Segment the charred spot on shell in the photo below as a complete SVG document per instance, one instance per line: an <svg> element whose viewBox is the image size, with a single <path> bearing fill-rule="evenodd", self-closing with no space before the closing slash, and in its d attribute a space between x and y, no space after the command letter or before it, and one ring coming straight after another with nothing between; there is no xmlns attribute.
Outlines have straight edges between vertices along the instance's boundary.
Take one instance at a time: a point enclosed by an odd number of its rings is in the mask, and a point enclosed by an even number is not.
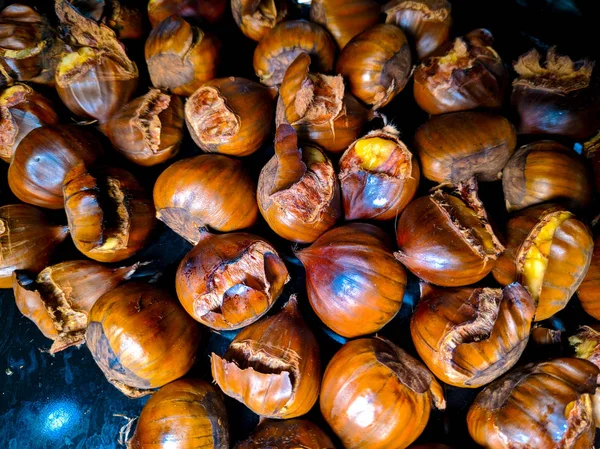
<svg viewBox="0 0 600 449"><path fill-rule="evenodd" d="M198 89L188 101L186 104L186 119L200 140L206 144L218 144L226 142L238 133L240 128L240 119L229 107L216 88L209 86L205 86Z"/></svg>
<svg viewBox="0 0 600 449"><path fill-rule="evenodd" d="M171 101L171 97L156 89L151 89L149 93L143 97L143 100L136 110L132 118L132 122L137 129L142 133L144 140L153 153L157 153L161 142L160 138L162 125L159 115L169 107Z"/></svg>

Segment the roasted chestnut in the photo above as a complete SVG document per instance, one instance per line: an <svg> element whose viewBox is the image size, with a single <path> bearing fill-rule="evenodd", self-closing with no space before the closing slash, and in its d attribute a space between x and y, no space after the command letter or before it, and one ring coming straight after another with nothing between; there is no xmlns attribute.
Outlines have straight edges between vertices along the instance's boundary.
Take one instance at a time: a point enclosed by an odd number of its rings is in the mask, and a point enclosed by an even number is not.
<svg viewBox="0 0 600 449"><path fill-rule="evenodd" d="M600 87L597 80L592 77L594 62L587 59L573 61L570 57L557 54L555 47L551 47L546 54L545 63L542 63L542 56L535 48L521 56L513 66L518 76L513 82L511 101L519 116L519 132L523 134L554 134L578 139L590 137L600 126Z"/></svg>
<svg viewBox="0 0 600 449"><path fill-rule="evenodd" d="M411 320L411 333L413 342L420 357L434 374L445 383L463 388L476 388L487 384L504 374L517 363L527 344L535 311L534 300L524 287L516 283L503 288L468 288L444 289L426 284L421 284L421 298Z"/></svg>
<svg viewBox="0 0 600 449"><path fill-rule="evenodd" d="M118 111L108 122L106 126L106 133L114 147L118 151L128 159L140 165L149 166L161 163L177 155L183 135L184 115L184 106L180 97L163 93L157 89L150 89L148 93L131 101Z"/></svg>
<svg viewBox="0 0 600 449"><path fill-rule="evenodd" d="M596 391L597 377L600 371L597 367L588 361L572 358L559 358L550 361L527 365L512 371L491 384L478 394L467 415L468 430L472 438L481 446L491 449L553 449L557 448L584 449L591 448L594 444L595 429L591 396Z"/></svg>
<svg viewBox="0 0 600 449"><path fill-rule="evenodd" d="M506 207L509 212L517 211L532 206L546 202L559 202L574 210L584 210L591 202L593 190L593 183L584 161L574 150L554 141L539 141L521 147L508 161L502 175L502 182Z"/></svg>
<svg viewBox="0 0 600 449"><path fill-rule="evenodd" d="M225 13L227 0L149 0L148 5L148 16L153 27L157 26L160 22L173 15L205 21L209 23L214 23L219 21Z"/></svg>
<svg viewBox="0 0 600 449"><path fill-rule="evenodd" d="M29 205L16 204L0 206L0 288L12 288L12 275L15 270L26 270L37 272L45 268L53 251L69 235L67 226L51 224L42 211Z"/></svg>
<svg viewBox="0 0 600 449"><path fill-rule="evenodd" d="M531 333L531 339L535 344L540 345L554 345L561 344L562 340L562 331L554 329L540 325L537 325L532 328Z"/></svg>
<svg viewBox="0 0 600 449"><path fill-rule="evenodd" d="M523 210L511 218L507 225L507 240L505 252L499 257L493 272L494 278L503 286L516 281L527 287L537 305L535 321L540 321L548 318L564 308L583 280L590 265L594 242L589 229L570 212L558 205L546 204Z"/></svg>
<svg viewBox="0 0 600 449"><path fill-rule="evenodd" d="M385 326L396 314L400 309L406 285L406 273L401 264L394 258L388 237L381 229L369 224L353 223L328 231L316 240L311 246L295 253L306 269L306 289L311 306L322 321L330 328L342 336L351 338L376 332Z"/></svg>
<svg viewBox="0 0 600 449"><path fill-rule="evenodd" d="M569 342L573 347L575 351L576 357L590 361L600 368L600 330L597 324L593 326L582 326L577 333L569 338ZM596 427L599 427L600 421L600 390L597 386L596 392L592 397L594 416Z"/></svg>
<svg viewBox="0 0 600 449"><path fill-rule="evenodd" d="M456 184L475 176L480 181L495 181L501 178L502 170L515 150L516 144L516 133L512 124L505 117L476 111L467 111L436 116L432 117L415 132L415 150L419 157L423 175L430 180L443 184Z"/></svg>
<svg viewBox="0 0 600 449"><path fill-rule="evenodd" d="M191 25L179 16L170 16L158 24L151 32L145 44L145 57L153 86L157 88L166 89L177 95L189 96L206 81L215 78L220 46L220 41L214 36L205 32L201 29Z"/></svg>
<svg viewBox="0 0 600 449"><path fill-rule="evenodd" d="M201 233L200 228L207 226L217 231L228 232L242 229L252 226L257 220L258 212L255 183L247 173L239 160L220 155L202 155L178 161L166 169L158 178L154 187L154 203L156 210L156 217L178 234L193 244L199 243Z"/></svg>
<svg viewBox="0 0 600 449"><path fill-rule="evenodd" d="M585 157L592 160L592 163L595 180L596 191L600 193L600 130L593 138L588 141L584 143L584 153Z"/></svg>
<svg viewBox="0 0 600 449"><path fill-rule="evenodd" d="M438 114L480 108L500 108L503 102L506 86L508 82L508 72L497 52L492 48L493 38L489 31L482 29L478 29L443 45L416 68L414 75L414 97L419 106L426 112L430 114Z"/></svg>
<svg viewBox="0 0 600 449"><path fill-rule="evenodd" d="M309 145L299 148L295 129L288 125L281 125L277 128L275 140L275 154L263 168L259 176L257 192L258 206L262 215L272 230L287 240L303 243L311 243L335 224L341 214L339 187L332 163L319 148Z"/></svg>
<svg viewBox="0 0 600 449"><path fill-rule="evenodd" d="M375 449L406 448L421 434L427 424L432 406L442 409L446 407L442 389L433 376L419 361L389 341L381 338L356 339L348 342L333 356L326 369L323 379L320 400L320 409L325 419L346 448Z"/></svg>
<svg viewBox="0 0 600 449"><path fill-rule="evenodd" d="M341 53L337 63L336 69L348 82L352 94L365 103L371 105L376 109L387 105L406 85L412 72L411 52L406 37L400 28L389 24L379 24L368 29L355 37L346 45Z"/></svg>
<svg viewBox="0 0 600 449"><path fill-rule="evenodd" d="M278 449L334 449L334 446L327 434L316 425L309 421L300 419L293 419L289 420L263 420L258 427L247 440L238 443L234 449L261 449L274 447Z"/></svg>
<svg viewBox="0 0 600 449"><path fill-rule="evenodd" d="M290 279L286 266L273 247L263 239L247 233L231 233L219 235L212 235L204 231L198 244L182 260L176 273L176 283L177 295L184 308L194 319L216 330L229 330L244 327L258 320L270 309L282 292L284 286Z"/></svg>
<svg viewBox="0 0 600 449"><path fill-rule="evenodd" d="M600 235L598 235L595 240L591 262L588 271L580 285L577 294L583 308L588 314L597 319L600 320Z"/></svg>
<svg viewBox="0 0 600 449"><path fill-rule="evenodd" d="M274 114L274 100L271 90L260 84L240 77L230 77L212 80L202 85L187 101L185 107L185 118L188 129L194 141L202 150L237 156L246 156L257 151L271 134L271 126Z"/></svg>
<svg viewBox="0 0 600 449"><path fill-rule="evenodd" d="M227 414L221 393L208 383L198 379L182 379L170 383L154 393L145 405L139 417L134 435L126 444L127 449L139 449L160 448L164 449L175 448L229 449L229 434Z"/></svg>
<svg viewBox="0 0 600 449"><path fill-rule="evenodd" d="M129 397L139 397L152 393L154 389L162 386L184 375L193 365L200 340L200 330L197 324L167 292L149 284L137 282L129 282L110 291L97 300L91 310L85 337L87 346L97 364L109 382Z"/></svg>
<svg viewBox="0 0 600 449"><path fill-rule="evenodd" d="M54 125L52 126L42 126L32 130L22 139L13 156L12 162L8 171L8 181L11 190L19 199L27 203L51 209L60 209L64 207L62 185L67 172L80 162L92 163L104 153L94 135L77 126Z"/></svg>
<svg viewBox="0 0 600 449"><path fill-rule="evenodd" d="M288 0L231 0L231 7L234 20L244 35L255 41L260 41L275 26L286 18L288 10Z"/></svg>
<svg viewBox="0 0 600 449"><path fill-rule="evenodd" d="M318 343L298 311L296 297L292 296L280 312L272 317L264 318L242 330L234 339L222 358L213 352L211 359L212 373L215 381L225 393L243 403L255 413L264 417L286 419L301 416L310 410L318 398L321 375Z"/></svg>
<svg viewBox="0 0 600 449"><path fill-rule="evenodd" d="M301 20L279 22L260 42L254 51L253 63L255 72L261 83L270 86L277 86L281 84L287 69L300 53L308 53L312 58L316 68L326 74L334 68L335 50L335 45L328 33L317 24Z"/></svg>

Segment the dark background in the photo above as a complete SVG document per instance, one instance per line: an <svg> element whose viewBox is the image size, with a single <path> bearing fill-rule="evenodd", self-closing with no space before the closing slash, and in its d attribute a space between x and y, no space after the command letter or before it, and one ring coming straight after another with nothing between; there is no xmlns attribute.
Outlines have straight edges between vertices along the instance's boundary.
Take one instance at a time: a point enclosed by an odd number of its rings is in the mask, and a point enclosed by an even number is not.
<svg viewBox="0 0 600 449"><path fill-rule="evenodd" d="M32 322L21 316L14 303L12 291L0 291L0 447L12 449L51 449L116 448L120 427L127 423L126 417L137 417L147 399L129 400L106 381L85 346L68 349L53 356L47 352L51 342L44 338ZM588 56L596 60L600 49L598 14L593 1L556 0L453 0L454 35L462 35L474 28L483 27L490 29L496 39L495 47L509 66L521 54L533 47L544 50L550 45L558 45L559 51L575 57ZM323 327L306 301L302 267L292 253L292 244L279 238L261 221L252 231L271 240L284 257L293 279L271 313L275 313L291 293L298 293L303 314L320 342L324 366L344 340ZM442 442L460 449L475 447L466 431L465 414L476 391L446 387L448 410L434 413L419 442ZM132 259L150 262L138 275L174 291L174 275L179 261L191 246L159 223L152 243ZM252 70L252 54L255 44L242 36L228 15L222 24L211 29L224 41L221 76L237 75L255 79ZM406 142L410 142L415 128L427 118L413 102L411 85L383 111L399 127ZM419 289L416 280L411 275L402 311L381 333L414 354L407 323ZM206 331L203 344L195 365L187 376L211 380L208 355L213 351L222 355L234 333L219 334ZM257 417L236 401L226 398L233 442L248 435L258 421ZM563 330L565 338L581 324L591 322L575 300L548 325ZM482 197L491 215L502 226L505 216L499 183L483 185ZM133 166L115 154L109 153L107 163L126 167L133 172L151 189L155 178L166 166L145 169ZM541 359L569 352L568 346L537 347L531 342L521 362ZM143 59L143 43L126 42L131 57L137 62L141 72L140 94L149 87ZM272 147L267 147L245 160L255 177L272 154ZM0 165L0 204L17 202L8 188L6 178L7 164ZM68 240L57 250L54 261L82 258ZM179 158L197 154L198 150L187 136ZM24 2L51 14L53 1ZM307 416L325 428L317 407ZM63 212L54 212L55 220L66 222ZM67 111L62 111L65 123L74 120ZM42 89L45 94L59 102L54 92ZM384 226L393 237L393 222ZM0 0L0 8L13 3ZM512 118L512 110L506 109L503 113ZM422 193L431 187L423 182ZM297 13L306 15L306 10Z"/></svg>

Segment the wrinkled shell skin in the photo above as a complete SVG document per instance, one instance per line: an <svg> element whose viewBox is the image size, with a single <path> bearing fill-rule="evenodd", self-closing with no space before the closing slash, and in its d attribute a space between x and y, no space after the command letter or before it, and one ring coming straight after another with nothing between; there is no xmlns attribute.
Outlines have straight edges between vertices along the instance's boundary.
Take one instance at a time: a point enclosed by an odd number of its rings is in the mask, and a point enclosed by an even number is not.
<svg viewBox="0 0 600 449"><path fill-rule="evenodd" d="M376 109L387 105L406 85L412 72L411 54L407 39L402 30L393 25L385 24L379 24L366 30L352 39L344 48L337 62L336 71L347 79L351 93L360 100Z"/></svg>
<svg viewBox="0 0 600 449"><path fill-rule="evenodd" d="M176 280L177 295L182 305L192 317L203 324L217 330L228 330L242 328L258 320L269 310L278 298L289 279L288 271L274 248L262 238L244 233L230 233L219 235L206 235L182 260L177 271Z"/></svg>
<svg viewBox="0 0 600 449"><path fill-rule="evenodd" d="M266 448L289 449L334 449L334 445L326 433L310 421L298 419L293 419L289 420L264 420L248 439L237 444L234 449L262 449Z"/></svg>
<svg viewBox="0 0 600 449"><path fill-rule="evenodd" d="M254 182L244 169L242 163L238 160L220 155L200 155L195 157L178 161L166 169L156 181L154 189L154 201L157 218L191 243L196 244L200 239L200 228L206 226L221 232L229 232L246 228L251 226L257 221L258 211L256 200L256 187Z"/></svg>
<svg viewBox="0 0 600 449"><path fill-rule="evenodd" d="M584 279L579 287L577 294L583 308L588 314L597 319L600 320L600 234L595 240L594 249L589 269Z"/></svg>
<svg viewBox="0 0 600 449"><path fill-rule="evenodd" d="M213 352L211 359L213 377L224 393L240 401L258 415L269 418L286 419L301 416L308 412L316 402L319 394L321 374L318 342L298 311L296 299L293 295L277 315L263 319L242 330L234 339L222 358Z"/></svg>
<svg viewBox="0 0 600 449"><path fill-rule="evenodd" d="M528 207L547 202L559 202L573 210L585 210L592 200L593 188L592 180L587 168L585 160L572 149L553 141L540 141L531 144L525 145L515 152L504 169L502 177L502 182L506 206L509 212L518 211Z"/></svg>
<svg viewBox="0 0 600 449"><path fill-rule="evenodd" d="M269 33L272 28L286 18L288 10L288 0L231 0L231 7L234 20L244 35L253 40L258 42Z"/></svg>
<svg viewBox="0 0 600 449"><path fill-rule="evenodd" d="M527 344L535 310L534 300L524 287L515 283L502 289L479 288L443 289L426 284L422 286L422 295L411 320L411 335L419 356L436 376L445 383L462 388L476 388L487 384L504 374L517 363Z"/></svg>
<svg viewBox="0 0 600 449"><path fill-rule="evenodd" d="M310 303L317 315L326 325L337 333L348 338L375 333L385 326L397 313L400 309L406 285L406 273L401 264L394 258L388 237L381 229L369 224L356 223L336 228L325 233L310 246L296 254L306 269L306 287Z"/></svg>
<svg viewBox="0 0 600 449"><path fill-rule="evenodd" d="M391 447L403 449L410 445L425 429L433 403L437 408L445 408L445 403L441 387L430 372L418 361L389 341L378 338L370 338L349 341L334 355L326 369L323 379L320 400L320 409L326 421L340 439L346 448L367 449L387 449Z"/></svg>
<svg viewBox="0 0 600 449"><path fill-rule="evenodd" d="M148 16L153 27L157 26L158 24L172 15L177 15L186 18L195 19L212 23L218 22L223 16L226 10L227 0L150 0L148 3Z"/></svg>
<svg viewBox="0 0 600 449"><path fill-rule="evenodd" d="M167 292L149 284L134 282L130 282L114 289L100 298L93 306L89 316L89 322L85 337L87 346L95 360L109 382L129 397L137 397L152 393L151 389L160 387L186 374L193 364L200 341L200 330L197 324Z"/></svg>
<svg viewBox="0 0 600 449"><path fill-rule="evenodd" d="M182 379L171 383L163 387L151 397L144 407L139 417L134 435L126 444L127 449L139 449L158 448L167 449L175 444L178 449L192 449L196 448L217 449L229 449L229 434L227 414L222 395L217 389L205 381L197 379Z"/></svg>
<svg viewBox="0 0 600 449"><path fill-rule="evenodd" d="M530 365L514 370L491 384L478 395L468 412L467 421L469 432L474 440L480 445L490 449L553 449L557 448L574 449L588 449L593 447L595 431L590 394L595 393L598 368L588 361L572 358L561 358Z"/></svg>
<svg viewBox="0 0 600 449"><path fill-rule="evenodd" d="M498 181L502 175L502 170L515 150L516 144L516 132L512 124L505 117L474 111L467 111L431 117L427 122L418 128L415 135L415 152L418 154L423 175L430 180L443 184L455 184L475 176L480 181Z"/></svg>
<svg viewBox="0 0 600 449"><path fill-rule="evenodd" d="M426 60L416 68L414 75L414 97L419 106L426 112L433 115L479 108L498 108L502 106L505 91L508 80L508 72L499 56L491 46L493 39L488 30L478 29L443 45ZM445 57L454 53L457 57L441 64Z"/></svg>
<svg viewBox="0 0 600 449"><path fill-rule="evenodd" d="M27 203L42 207L53 209L62 209L64 205L62 187L65 176L73 167L82 161L87 164L94 163L103 153L96 136L76 126L56 125L52 126L44 126L34 129L23 138L14 154L13 159L8 171L8 182L13 193L21 200Z"/></svg>
<svg viewBox="0 0 600 449"><path fill-rule="evenodd" d="M45 268L53 251L68 236L68 228L64 226L57 226L50 223L42 211L29 205L18 204L14 205L5 205L0 207L0 288L12 288L12 275L15 270L28 270L34 272L38 272Z"/></svg>

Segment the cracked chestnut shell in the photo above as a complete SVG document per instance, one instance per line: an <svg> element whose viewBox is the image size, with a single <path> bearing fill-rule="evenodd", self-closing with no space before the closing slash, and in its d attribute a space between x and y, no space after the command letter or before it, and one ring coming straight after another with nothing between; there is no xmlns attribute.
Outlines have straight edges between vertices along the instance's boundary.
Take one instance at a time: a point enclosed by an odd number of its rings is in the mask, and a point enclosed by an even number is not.
<svg viewBox="0 0 600 449"><path fill-rule="evenodd" d="M600 328L597 324L591 326L583 326L578 329L577 333L570 337L569 341L575 352L576 357L590 361L600 369ZM596 427L599 427L600 421L600 390L597 386L596 392L592 397L594 416Z"/></svg>
<svg viewBox="0 0 600 449"><path fill-rule="evenodd" d="M466 288L444 289L426 284L421 284L421 298L412 317L410 327L413 342L420 357L437 378L448 384L463 388L477 388L489 383L505 373L517 363L528 342L536 304L525 288L516 282L502 289L496 288Z"/></svg>
<svg viewBox="0 0 600 449"><path fill-rule="evenodd" d="M181 17L214 23L219 21L223 16L226 10L227 0L149 0L148 5L148 16L153 27L157 26L160 22L175 14Z"/></svg>
<svg viewBox="0 0 600 449"><path fill-rule="evenodd" d="M326 369L323 379L320 400L320 409L326 421L347 448L373 449L406 448L421 434L427 424L432 406L444 410L445 404L442 388L422 363L386 339L374 338L353 340L347 343L333 356Z"/></svg>
<svg viewBox="0 0 600 449"><path fill-rule="evenodd" d="M577 292L578 297L583 308L588 314L597 319L600 320L600 235L598 235L595 240L592 257L589 268Z"/></svg>
<svg viewBox="0 0 600 449"><path fill-rule="evenodd" d="M110 291L97 300L90 312L88 325L85 336L87 346L98 366L103 372L107 380L128 397L140 397L151 393L155 389L184 376L194 363L200 340L200 330L197 324L184 310L177 301L167 292L147 283L129 282Z"/></svg>
<svg viewBox="0 0 600 449"><path fill-rule="evenodd" d="M309 421L301 419L292 419L288 420L263 420L248 439L238 443L234 449L261 449L273 447L280 449L334 449L334 446L327 434L316 425Z"/></svg>
<svg viewBox="0 0 600 449"><path fill-rule="evenodd" d="M286 266L272 245L262 238L246 233L231 233L219 235L212 235L204 231L199 242L183 259L179 265L176 276L177 295L182 305L192 317L203 324L217 330L229 330L244 327L256 321L268 312L282 292L285 285L290 279Z"/></svg>
<svg viewBox="0 0 600 449"><path fill-rule="evenodd" d="M258 42L269 33L270 30L286 18L288 11L288 0L231 0L231 7L234 20L244 35L253 40Z"/></svg>
<svg viewBox="0 0 600 449"><path fill-rule="evenodd" d="M467 415L468 430L472 438L480 445L490 449L527 449L531 448L544 449L566 448L571 449L588 449L594 445L595 428L592 411L592 401L590 396L596 391L597 377L600 371L597 367L588 361L572 358L559 358L550 361L527 365L512 371L491 384L478 394Z"/></svg>
<svg viewBox="0 0 600 449"><path fill-rule="evenodd" d="M257 414L263 417L282 419L298 417L308 412L317 401L321 377L319 351L319 347L316 339L298 311L296 299L293 295L279 313L271 317L264 318L242 330L234 339L222 358L213 352L211 362L213 378L225 394L241 402Z"/></svg>

